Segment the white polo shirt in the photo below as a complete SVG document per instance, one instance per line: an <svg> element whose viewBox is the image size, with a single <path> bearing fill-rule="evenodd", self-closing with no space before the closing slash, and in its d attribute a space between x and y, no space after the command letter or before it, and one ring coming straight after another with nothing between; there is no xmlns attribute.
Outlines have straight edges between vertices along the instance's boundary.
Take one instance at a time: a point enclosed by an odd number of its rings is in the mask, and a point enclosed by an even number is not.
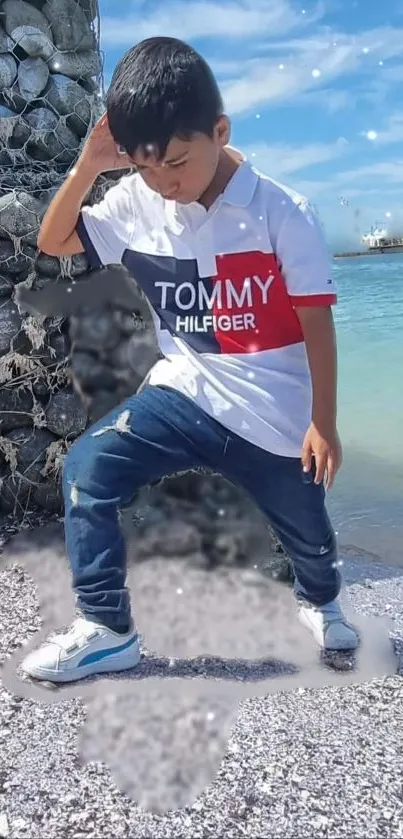
<svg viewBox="0 0 403 839"><path fill-rule="evenodd" d="M321 226L307 200L264 175L244 160L223 192L208 211L196 202L185 206L164 199L148 188L139 174L127 176L109 190L98 205L83 208L76 228L92 265L123 263L137 280L151 304L159 346L164 357L152 369L149 380L151 385L166 384L183 393L228 429L261 448L282 456L300 457L303 439L311 419L312 388L304 341L295 306L329 306L336 302L330 259Z"/></svg>

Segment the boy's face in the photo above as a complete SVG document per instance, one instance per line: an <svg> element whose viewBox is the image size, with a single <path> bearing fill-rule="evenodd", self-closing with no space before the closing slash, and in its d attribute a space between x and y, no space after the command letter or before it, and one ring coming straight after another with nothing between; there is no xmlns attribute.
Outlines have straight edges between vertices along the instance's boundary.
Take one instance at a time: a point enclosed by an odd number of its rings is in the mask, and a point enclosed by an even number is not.
<svg viewBox="0 0 403 839"><path fill-rule="evenodd" d="M212 182L216 174L222 149L229 142L230 132L230 125L227 117L221 116L214 129L214 134L212 138L202 134L195 134L190 141L181 140L174 136L170 142L163 160L159 160L150 147L149 153L145 154L139 150L133 155L132 160L148 187L168 200L174 200L181 204L188 204L201 198Z"/></svg>

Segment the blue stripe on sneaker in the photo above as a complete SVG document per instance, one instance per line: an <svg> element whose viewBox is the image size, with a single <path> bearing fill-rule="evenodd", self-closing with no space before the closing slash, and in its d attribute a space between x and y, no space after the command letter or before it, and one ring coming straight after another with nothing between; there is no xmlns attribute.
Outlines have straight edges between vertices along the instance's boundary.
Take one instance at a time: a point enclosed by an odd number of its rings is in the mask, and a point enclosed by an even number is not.
<svg viewBox="0 0 403 839"><path fill-rule="evenodd" d="M134 635L131 639L124 644L120 646L112 648L100 650L91 653L81 660L77 667L79 667L98 662L106 657L120 653L126 650L138 642L138 635Z"/></svg>

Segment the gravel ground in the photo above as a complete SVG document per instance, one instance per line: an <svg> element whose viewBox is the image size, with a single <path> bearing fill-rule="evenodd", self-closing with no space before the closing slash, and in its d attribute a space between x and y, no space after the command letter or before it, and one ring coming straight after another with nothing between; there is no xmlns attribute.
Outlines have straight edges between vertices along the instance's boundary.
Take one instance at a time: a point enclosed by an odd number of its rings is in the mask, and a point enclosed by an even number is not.
<svg viewBox="0 0 403 839"><path fill-rule="evenodd" d="M171 562L167 579L178 604L158 654L149 650L136 675L88 680L86 684L52 691L21 681L15 668L22 656L48 629L66 622L72 605L61 547L53 544L33 551L14 549L0 567L1 604L0 629L1 688L0 711L0 837L150 837L403 837L403 774L401 766L402 690L397 659L390 659L387 635L390 628L399 654L403 625L403 572L350 554L344 557L344 575L363 640L361 659L343 672L314 665L313 647L297 633L289 610L290 594L288 588L274 589L277 604L269 627L272 643L269 661L257 663L213 657L214 634L204 632L200 599L207 596L202 571L178 579L183 567ZM216 609L221 656L228 656L228 641L238 633L244 638L247 655L261 655L261 623L259 605L268 590L249 583L238 591L239 580L230 579L235 607L221 616L211 590L222 605L224 577L216 573L209 594L209 614ZM153 627L166 621L157 575L148 562L135 571L136 601L144 606L136 617L148 641ZM197 638L206 638L206 657L184 661L181 656L194 654ZM152 598L155 602L149 626L144 626ZM191 645L183 627L191 616ZM249 622L240 620L250 605L253 613ZM49 562L57 571L49 587Z"/></svg>

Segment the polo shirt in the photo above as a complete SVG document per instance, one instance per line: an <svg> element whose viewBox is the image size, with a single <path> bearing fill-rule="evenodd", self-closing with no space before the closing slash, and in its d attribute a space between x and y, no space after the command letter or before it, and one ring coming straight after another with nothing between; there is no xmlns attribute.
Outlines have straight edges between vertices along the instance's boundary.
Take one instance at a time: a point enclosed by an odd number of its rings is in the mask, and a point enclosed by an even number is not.
<svg viewBox="0 0 403 839"><path fill-rule="evenodd" d="M196 202L183 206L151 190L138 173L126 176L108 190L100 203L82 208L76 228L92 266L122 263L134 277L149 300L162 357L149 372L149 385L167 385L178 390L229 430L260 448L285 457L300 457L303 439L311 419L312 389L306 349L296 307L328 306L336 303L336 293L331 273L331 262L320 222L308 201L294 191L263 174L244 158L226 187L208 210Z"/></svg>

